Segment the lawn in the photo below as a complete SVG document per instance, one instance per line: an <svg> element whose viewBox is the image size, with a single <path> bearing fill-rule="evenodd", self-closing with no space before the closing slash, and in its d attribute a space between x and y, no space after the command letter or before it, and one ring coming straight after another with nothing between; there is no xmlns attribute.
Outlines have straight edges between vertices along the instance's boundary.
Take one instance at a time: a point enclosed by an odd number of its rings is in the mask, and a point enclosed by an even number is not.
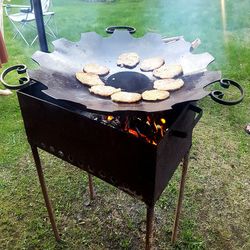
<svg viewBox="0 0 250 250"><path fill-rule="evenodd" d="M82 0L53 0L59 35L73 41L79 40L81 32L94 31L105 36L105 28L110 25L131 25L137 28L136 36L141 36L147 32L157 32L165 36L183 35L189 42L199 37L202 43L197 52L209 52L217 59L209 68L222 71L223 77L232 78L241 83L247 93L244 100L240 105L229 107L216 104L208 97L198 103L204 110L203 117L195 129L185 192L185 197L178 240L174 247L170 245L170 239L180 176L180 168L175 174L156 206L155 249L250 249L250 205L249 201L250 185L250 136L244 132L245 125L250 122L250 75L250 23L249 14L250 4L249 0L205 1L193 0L189 1L143 0L118 0L108 3L87 3ZM94 180L97 197L91 206L84 205L88 199L87 174L41 151L42 160L45 170L45 175L56 216L58 227L62 237L62 243L55 242L46 211L30 149L26 139L16 94L7 97L0 97L0 235L0 249L143 249L145 233L145 206L140 202L117 190L97 179ZM13 29L5 18L5 34L10 60L3 68L19 63L24 63L31 67L36 67L30 58L38 48L37 44L29 48L19 39L11 40ZM15 0L11 3L20 3L25 2ZM54 47L50 44L51 52Z"/></svg>

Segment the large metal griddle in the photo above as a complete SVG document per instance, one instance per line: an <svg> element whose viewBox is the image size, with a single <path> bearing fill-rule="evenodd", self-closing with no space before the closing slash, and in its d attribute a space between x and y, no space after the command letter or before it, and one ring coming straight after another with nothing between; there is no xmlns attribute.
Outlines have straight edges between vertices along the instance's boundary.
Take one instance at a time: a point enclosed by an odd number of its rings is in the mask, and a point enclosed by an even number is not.
<svg viewBox="0 0 250 250"><path fill-rule="evenodd" d="M192 54L192 45L181 37L176 40L171 40L164 42L159 34L149 33L142 37L138 38L133 37L128 31L124 31L116 30L110 37L103 37L94 32L83 33L79 42L72 42L65 39L60 39L53 42L54 48L54 53L37 52L31 57L41 66L36 70L30 70L29 74L32 79L45 85L44 93L56 99L66 100L83 105L87 110L105 113L126 111L149 112L157 112L170 109L176 104L201 99L211 93L203 89L208 85L221 79L221 72L207 71L207 66L215 59L208 53L196 54ZM154 78L151 72L142 72L138 65L132 69L117 67L116 62L119 55L125 52L137 52L142 60L151 57L159 56L163 57L168 64L181 64L184 72L181 77L185 82L184 86L179 90L172 92L170 98L166 100L154 102L141 101L133 104L115 103L108 98L103 98L90 94L88 87L81 84L75 77L75 73L82 70L84 65L88 63L96 63L107 66L110 70L109 74L102 78L105 82L113 76L111 75L121 72L136 72L133 83L135 87L134 91L141 92L143 88L136 90L136 81L139 74L146 79L144 89L152 89ZM126 83L131 85L131 80Z"/></svg>

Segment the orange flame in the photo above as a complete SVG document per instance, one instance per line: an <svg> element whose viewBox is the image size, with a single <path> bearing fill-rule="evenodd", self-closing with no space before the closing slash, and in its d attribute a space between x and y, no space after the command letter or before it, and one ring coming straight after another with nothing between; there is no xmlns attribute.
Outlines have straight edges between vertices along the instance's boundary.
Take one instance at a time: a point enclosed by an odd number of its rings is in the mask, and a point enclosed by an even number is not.
<svg viewBox="0 0 250 250"><path fill-rule="evenodd" d="M110 121L111 121L115 118L112 116L107 116L107 120Z"/></svg>
<svg viewBox="0 0 250 250"><path fill-rule="evenodd" d="M162 124L166 124L166 120L163 118L160 119L160 120Z"/></svg>
<svg viewBox="0 0 250 250"><path fill-rule="evenodd" d="M138 138L142 138L143 139L148 143L152 144L153 145L157 145L161 139L164 135L166 130L166 119L164 118L160 118L160 119L153 116L148 115L146 118L145 125L147 125L150 130L149 134L144 134L143 129L140 132L141 127L135 128L134 129L133 124L130 128L131 125L129 117L126 117L124 122L120 124L123 126L122 127L122 131L126 132ZM110 115L106 116L106 120L110 122L115 119L115 117ZM138 120L142 122L142 120L138 118ZM142 127L143 128L143 124L142 125L141 123Z"/></svg>
<svg viewBox="0 0 250 250"><path fill-rule="evenodd" d="M129 128L128 131L129 133L135 135L133 136L139 137L138 132L134 130Z"/></svg>

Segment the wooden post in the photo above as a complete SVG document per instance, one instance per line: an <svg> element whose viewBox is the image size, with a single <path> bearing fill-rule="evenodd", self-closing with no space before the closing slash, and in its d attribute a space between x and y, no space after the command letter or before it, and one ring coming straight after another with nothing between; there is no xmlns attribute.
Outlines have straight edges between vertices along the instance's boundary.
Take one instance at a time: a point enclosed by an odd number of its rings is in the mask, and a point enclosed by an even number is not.
<svg viewBox="0 0 250 250"><path fill-rule="evenodd" d="M3 0L0 0L0 31L2 34L3 37L4 35L3 20Z"/></svg>
<svg viewBox="0 0 250 250"><path fill-rule="evenodd" d="M0 66L8 61L8 57L6 48L3 37L4 32L3 23L3 2L4 1L0 0ZM0 95L3 94L5 93L0 93Z"/></svg>

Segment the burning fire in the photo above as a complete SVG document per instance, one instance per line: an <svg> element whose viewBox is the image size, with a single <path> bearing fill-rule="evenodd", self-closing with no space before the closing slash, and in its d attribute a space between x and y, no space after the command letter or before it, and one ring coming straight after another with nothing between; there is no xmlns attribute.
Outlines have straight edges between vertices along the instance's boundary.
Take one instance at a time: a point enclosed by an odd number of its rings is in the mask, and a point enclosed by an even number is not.
<svg viewBox="0 0 250 250"><path fill-rule="evenodd" d="M160 119L160 120L162 124L166 124L166 120L163 118Z"/></svg>
<svg viewBox="0 0 250 250"><path fill-rule="evenodd" d="M110 121L111 121L115 118L112 116L107 116L107 120Z"/></svg>
<svg viewBox="0 0 250 250"><path fill-rule="evenodd" d="M111 116L109 115L105 117L105 124L106 124L119 129L132 135L138 138L142 138L144 140L148 143L155 145L157 145L164 135L167 129L167 123L165 118L161 117L156 117L152 115L142 116L138 117L128 116L124 117L116 116Z"/></svg>
<svg viewBox="0 0 250 250"><path fill-rule="evenodd" d="M139 135L136 131L132 129L128 129L127 132L137 137L139 137Z"/></svg>

